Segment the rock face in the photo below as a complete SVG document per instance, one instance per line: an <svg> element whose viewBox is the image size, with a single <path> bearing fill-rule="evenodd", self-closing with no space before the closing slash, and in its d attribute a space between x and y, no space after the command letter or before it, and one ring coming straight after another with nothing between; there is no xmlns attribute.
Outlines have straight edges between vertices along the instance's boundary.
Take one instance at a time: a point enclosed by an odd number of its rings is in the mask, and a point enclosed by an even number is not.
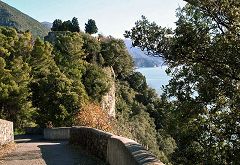
<svg viewBox="0 0 240 165"><path fill-rule="evenodd" d="M112 80L110 90L105 96L103 96L101 104L103 110L107 111L109 115L110 116L115 118L115 106L116 108L115 101L116 103L115 95L116 91L115 84L115 74L113 68L107 67L109 68L105 68L106 74L107 72L108 76L110 76Z"/></svg>
<svg viewBox="0 0 240 165"><path fill-rule="evenodd" d="M11 142L14 141L13 128L13 124L12 122L0 119L0 146Z"/></svg>

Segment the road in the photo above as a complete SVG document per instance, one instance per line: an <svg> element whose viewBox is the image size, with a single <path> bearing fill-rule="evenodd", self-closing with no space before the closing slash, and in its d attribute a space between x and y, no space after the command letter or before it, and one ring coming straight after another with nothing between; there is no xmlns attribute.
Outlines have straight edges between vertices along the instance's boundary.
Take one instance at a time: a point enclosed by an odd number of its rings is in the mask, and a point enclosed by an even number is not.
<svg viewBox="0 0 240 165"><path fill-rule="evenodd" d="M80 147L70 145L67 141L54 141L56 142L47 141L43 140L41 136L22 136L16 140L17 145L16 150L9 154L4 157L0 158L0 165L104 165L104 163L100 160L88 154L79 148Z"/></svg>

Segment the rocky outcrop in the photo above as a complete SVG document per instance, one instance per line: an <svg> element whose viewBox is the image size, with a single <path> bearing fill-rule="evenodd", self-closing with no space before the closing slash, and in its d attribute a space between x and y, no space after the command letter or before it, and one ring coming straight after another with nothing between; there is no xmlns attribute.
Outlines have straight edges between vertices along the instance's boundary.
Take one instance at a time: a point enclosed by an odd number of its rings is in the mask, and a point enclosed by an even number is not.
<svg viewBox="0 0 240 165"><path fill-rule="evenodd" d="M115 105L116 100L115 95L116 91L115 84L115 75L114 71L112 67L109 67L104 69L108 75L111 79L112 80L111 83L110 81L111 85L109 92L104 96L103 96L101 104L102 109L106 111L107 113L108 111L108 115L115 118L115 111L116 105Z"/></svg>

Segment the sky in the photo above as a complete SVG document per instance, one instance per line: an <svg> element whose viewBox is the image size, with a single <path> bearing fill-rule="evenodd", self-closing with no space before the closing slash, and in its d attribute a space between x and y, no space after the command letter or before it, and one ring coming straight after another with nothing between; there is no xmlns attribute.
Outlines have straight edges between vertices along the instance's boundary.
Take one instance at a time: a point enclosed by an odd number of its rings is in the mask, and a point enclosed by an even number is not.
<svg viewBox="0 0 240 165"><path fill-rule="evenodd" d="M99 30L98 32L106 36L110 35L119 38L123 38L124 30L130 30L134 25L137 20L141 19L141 15L146 16L151 22L154 21L159 25L165 27L170 27L174 28L175 26L174 22L176 21L175 12L178 7L183 7L185 3L183 0L1 0L4 2L16 8L24 13L41 22L45 21L52 22L56 19L60 19L64 21L70 20L74 17L78 18L80 29L84 31L85 23L90 19L94 19Z"/></svg>

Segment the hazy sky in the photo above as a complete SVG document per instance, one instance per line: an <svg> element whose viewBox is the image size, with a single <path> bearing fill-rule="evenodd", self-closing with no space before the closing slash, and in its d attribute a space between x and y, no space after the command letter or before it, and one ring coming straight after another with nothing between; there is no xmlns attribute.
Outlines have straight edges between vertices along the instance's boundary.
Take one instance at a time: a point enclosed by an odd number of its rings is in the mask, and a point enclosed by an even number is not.
<svg viewBox="0 0 240 165"><path fill-rule="evenodd" d="M142 15L146 16L150 21L154 21L161 26L174 27L174 22L176 21L175 14L175 10L180 6L185 6L183 0L1 0L30 16L41 22L44 21L52 22L58 18L63 20L68 20L73 18L74 16L78 18L81 30L84 30L84 26L88 19L93 19L95 20L99 30L99 33L106 35L111 35L115 37L123 38L123 34L125 30L129 30L133 27L135 22L140 19Z"/></svg>

